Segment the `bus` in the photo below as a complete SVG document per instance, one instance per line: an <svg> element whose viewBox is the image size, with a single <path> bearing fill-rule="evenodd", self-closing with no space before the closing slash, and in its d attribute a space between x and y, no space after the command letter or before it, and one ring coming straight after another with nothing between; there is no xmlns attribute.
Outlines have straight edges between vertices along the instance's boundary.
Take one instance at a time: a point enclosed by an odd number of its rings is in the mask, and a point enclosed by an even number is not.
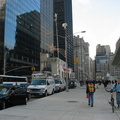
<svg viewBox="0 0 120 120"><path fill-rule="evenodd" d="M24 86L28 86L28 78L23 76L16 76L4 75L0 75L0 84L7 85L17 85Z"/></svg>

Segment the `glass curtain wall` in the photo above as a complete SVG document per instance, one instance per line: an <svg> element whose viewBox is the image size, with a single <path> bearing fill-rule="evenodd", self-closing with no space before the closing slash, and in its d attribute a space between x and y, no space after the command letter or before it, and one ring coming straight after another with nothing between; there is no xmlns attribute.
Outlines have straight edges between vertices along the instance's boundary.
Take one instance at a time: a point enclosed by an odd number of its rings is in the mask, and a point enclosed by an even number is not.
<svg viewBox="0 0 120 120"><path fill-rule="evenodd" d="M20 75L31 75L32 72L31 69L34 65L36 71L40 69L40 0L6 0L6 2L7 3L3 4L3 9L5 5L5 21L2 23L6 23L4 25L4 38L2 39L0 39L0 41L3 41L4 46L3 51L4 49L4 66L1 65L0 67L1 71L5 68L5 74ZM0 58L3 58L3 55L0 54ZM1 20L0 22L1 24Z"/></svg>
<svg viewBox="0 0 120 120"><path fill-rule="evenodd" d="M41 0L41 52L44 53L51 53L52 55L53 51L50 50L52 49L50 49L53 44L53 21L54 23L53 16L53 0Z"/></svg>

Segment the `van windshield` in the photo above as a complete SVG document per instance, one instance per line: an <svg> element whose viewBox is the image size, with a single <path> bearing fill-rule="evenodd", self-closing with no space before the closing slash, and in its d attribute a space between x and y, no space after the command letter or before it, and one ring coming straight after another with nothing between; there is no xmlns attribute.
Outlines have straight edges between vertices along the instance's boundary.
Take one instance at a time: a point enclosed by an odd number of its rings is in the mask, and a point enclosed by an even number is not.
<svg viewBox="0 0 120 120"><path fill-rule="evenodd" d="M34 79L36 80L32 80L31 85L46 85L46 80L44 79Z"/></svg>
<svg viewBox="0 0 120 120"><path fill-rule="evenodd" d="M60 80L59 79L55 79L55 84L60 84Z"/></svg>

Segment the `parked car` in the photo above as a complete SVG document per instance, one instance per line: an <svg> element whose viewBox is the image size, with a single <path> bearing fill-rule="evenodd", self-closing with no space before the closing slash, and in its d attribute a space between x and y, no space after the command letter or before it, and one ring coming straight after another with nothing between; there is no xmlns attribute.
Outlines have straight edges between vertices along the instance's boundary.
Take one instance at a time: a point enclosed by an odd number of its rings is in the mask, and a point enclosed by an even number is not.
<svg viewBox="0 0 120 120"><path fill-rule="evenodd" d="M76 81L72 80L69 80L68 84L68 88L75 88L76 86Z"/></svg>
<svg viewBox="0 0 120 120"><path fill-rule="evenodd" d="M75 82L75 87L77 87L77 79L73 78L70 80Z"/></svg>
<svg viewBox="0 0 120 120"><path fill-rule="evenodd" d="M62 91L66 89L66 81L64 79L60 78L54 78L55 82L55 91L58 92Z"/></svg>
<svg viewBox="0 0 120 120"><path fill-rule="evenodd" d="M0 109L5 109L5 108L17 105L26 105L27 104L27 100L28 96L27 89L23 87L17 86L10 86L6 85L8 86L2 85L0 85Z"/></svg>

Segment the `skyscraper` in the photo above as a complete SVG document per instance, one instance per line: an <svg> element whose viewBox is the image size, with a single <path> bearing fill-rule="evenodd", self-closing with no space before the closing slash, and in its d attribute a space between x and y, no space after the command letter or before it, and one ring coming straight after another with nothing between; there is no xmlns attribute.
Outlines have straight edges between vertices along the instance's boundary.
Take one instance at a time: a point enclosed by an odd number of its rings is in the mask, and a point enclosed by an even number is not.
<svg viewBox="0 0 120 120"><path fill-rule="evenodd" d="M97 45L96 50L95 62L96 70L96 79L98 80L102 79L105 80L106 79L106 75L108 71L109 73L109 60L110 50L110 46L106 45L99 45L101 44Z"/></svg>
<svg viewBox="0 0 120 120"><path fill-rule="evenodd" d="M59 57L61 59L65 61L66 60L65 57L66 57L65 54L65 49L66 51L65 44L65 31L63 27L62 26L63 23L67 23L66 35L67 41L67 55L68 63L68 67L73 69L74 68L73 55L73 30L72 26L73 28L72 23L72 0L54 0L54 15L56 12L57 16L57 21L58 37L58 41L60 50ZM57 46L57 41L55 29L56 29L54 25L54 46ZM55 56L57 56L57 53L55 53Z"/></svg>
<svg viewBox="0 0 120 120"><path fill-rule="evenodd" d="M31 74L31 67L35 66L36 70L39 70L40 66L40 0L14 0L16 1L8 0L1 0L0 3L0 74L4 74L17 75L26 75Z"/></svg>
<svg viewBox="0 0 120 120"><path fill-rule="evenodd" d="M40 0L41 5L40 8L41 12L40 10L41 14L41 52L44 53L48 53L52 54L52 51L50 50L50 46L54 45L53 44L53 0Z"/></svg>

